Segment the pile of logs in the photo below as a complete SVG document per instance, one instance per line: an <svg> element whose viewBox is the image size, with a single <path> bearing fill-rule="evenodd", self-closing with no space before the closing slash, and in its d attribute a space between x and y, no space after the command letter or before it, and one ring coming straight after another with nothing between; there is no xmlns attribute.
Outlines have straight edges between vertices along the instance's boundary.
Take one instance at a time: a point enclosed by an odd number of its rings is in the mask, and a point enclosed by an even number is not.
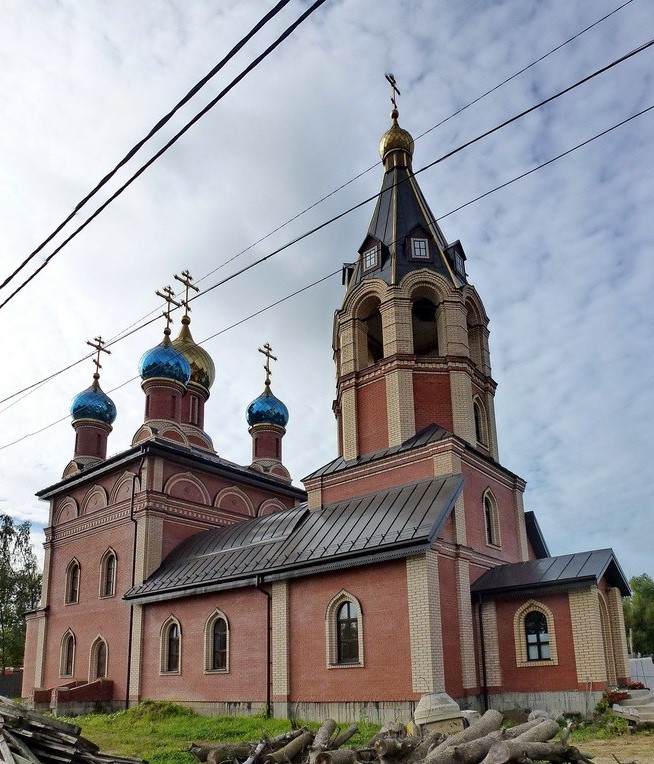
<svg viewBox="0 0 654 764"><path fill-rule="evenodd" d="M100 753L98 746L80 736L81 728L31 711L8 699L0 696L0 762L7 764L113 764L145 764L140 760Z"/></svg>
<svg viewBox="0 0 654 764"><path fill-rule="evenodd" d="M189 750L202 762L209 764L529 764L536 761L545 761L557 764L590 764L591 757L568 744L569 727L561 731L557 723L542 713L524 724L508 728L503 727L503 717L498 711L490 710L475 722L460 732L449 737L441 733L421 735L415 725L396 722L386 725L368 744L366 748L341 748L358 730L354 724L341 732L333 720L326 720L315 734L304 727L274 738L248 743L232 744L224 743L211 746L192 744Z"/></svg>

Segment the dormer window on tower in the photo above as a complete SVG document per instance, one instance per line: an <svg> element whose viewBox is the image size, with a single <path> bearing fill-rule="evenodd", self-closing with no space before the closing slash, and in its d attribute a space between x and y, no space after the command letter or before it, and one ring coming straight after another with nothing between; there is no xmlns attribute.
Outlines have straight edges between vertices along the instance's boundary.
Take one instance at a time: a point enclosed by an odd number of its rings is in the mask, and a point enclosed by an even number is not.
<svg viewBox="0 0 654 764"><path fill-rule="evenodd" d="M380 249L378 244L374 244L374 245L364 250L362 254L362 266L364 272L368 272L378 267L379 267L380 253Z"/></svg>
<svg viewBox="0 0 654 764"><path fill-rule="evenodd" d="M417 260L430 260L429 241L425 238L412 238L410 241L410 254L412 259Z"/></svg>

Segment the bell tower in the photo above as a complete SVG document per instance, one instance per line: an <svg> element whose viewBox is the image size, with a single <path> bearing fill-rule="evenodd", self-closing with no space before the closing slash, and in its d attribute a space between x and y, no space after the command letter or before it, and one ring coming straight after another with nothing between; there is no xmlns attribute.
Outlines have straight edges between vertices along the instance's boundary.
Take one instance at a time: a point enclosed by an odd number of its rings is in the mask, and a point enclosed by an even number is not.
<svg viewBox="0 0 654 764"><path fill-rule="evenodd" d="M411 167L414 145L413 137L398 124L399 113L393 96L392 127L381 137L380 152L384 167L383 183L373 216L355 262L344 267L345 298L334 320L333 346L337 377L337 396L333 406L338 423L339 453L346 461L398 445L433 423L460 437L498 461L494 406L495 383L492 378L488 345L488 318L479 295L466 279L464 249L459 241L448 243L422 193Z"/></svg>

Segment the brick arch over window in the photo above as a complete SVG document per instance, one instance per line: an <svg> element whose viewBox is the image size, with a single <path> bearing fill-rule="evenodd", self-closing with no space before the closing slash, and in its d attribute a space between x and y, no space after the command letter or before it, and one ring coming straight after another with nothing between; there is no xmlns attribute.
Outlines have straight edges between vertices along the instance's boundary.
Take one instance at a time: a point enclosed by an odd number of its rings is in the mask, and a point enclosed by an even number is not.
<svg viewBox="0 0 654 764"><path fill-rule="evenodd" d="M170 477L167 481L164 487L164 492L173 497L201 504L210 505L211 501L210 496L208 491L202 482L190 472L178 473Z"/></svg>
<svg viewBox="0 0 654 764"><path fill-rule="evenodd" d="M140 491L140 481L133 472L125 471L115 482L110 492L109 503L111 505L127 499L131 497L134 483L137 491Z"/></svg>
<svg viewBox="0 0 654 764"><path fill-rule="evenodd" d="M217 608L209 617L205 623L204 634L205 657L204 664L206 673L229 673L229 654L230 650L229 627L229 622L226 615Z"/></svg>
<svg viewBox="0 0 654 764"><path fill-rule="evenodd" d="M107 491L102 486L94 485L87 493L82 502L82 514L84 514L102 509L108 506L108 500Z"/></svg>
<svg viewBox="0 0 654 764"><path fill-rule="evenodd" d="M532 599L522 605L516 612L514 616L514 635L516 659L516 666L521 667L546 666L558 666L558 658L554 616L552 612L545 604ZM540 614L545 618L550 658L546 660L530 660L528 653L527 626L526 620L531 613Z"/></svg>
<svg viewBox="0 0 654 764"><path fill-rule="evenodd" d="M363 611L359 600L346 590L342 590L328 602L325 614L327 668L333 668L364 667Z"/></svg>
<svg viewBox="0 0 654 764"><path fill-rule="evenodd" d="M65 604L75 604L79 602L80 587L81 579L81 567L77 558L73 558L69 563L66 569L65 596Z"/></svg>
<svg viewBox="0 0 654 764"><path fill-rule="evenodd" d="M259 507L257 513L258 516L261 516L273 514L277 512L286 510L287 508L282 502L277 499L266 499Z"/></svg>
<svg viewBox="0 0 654 764"><path fill-rule="evenodd" d="M236 513L254 517L256 513L251 499L242 490L235 486L232 486L221 490L216 496L213 503L213 507L224 509Z"/></svg>
<svg viewBox="0 0 654 764"><path fill-rule="evenodd" d="M99 679L106 678L108 670L108 648L106 640L102 636L98 636L91 646L89 658L89 681L93 681Z"/></svg>
<svg viewBox="0 0 654 764"><path fill-rule="evenodd" d="M482 507L484 522L486 541L489 546L501 547L501 538L498 506L497 501L491 489L489 487L484 493L482 497Z"/></svg>
<svg viewBox="0 0 654 764"><path fill-rule="evenodd" d="M55 524L66 522L66 521L77 518L80 514L78 505L75 499L71 497L66 497L59 506L55 515Z"/></svg>
<svg viewBox="0 0 654 764"><path fill-rule="evenodd" d="M72 677L74 674L75 653L76 641L74 633L70 628L63 635L60 645L60 660L59 677Z"/></svg>
<svg viewBox="0 0 654 764"><path fill-rule="evenodd" d="M171 615L162 625L160 633L160 673L165 674L181 674L182 641L182 634L181 625L177 618Z"/></svg>

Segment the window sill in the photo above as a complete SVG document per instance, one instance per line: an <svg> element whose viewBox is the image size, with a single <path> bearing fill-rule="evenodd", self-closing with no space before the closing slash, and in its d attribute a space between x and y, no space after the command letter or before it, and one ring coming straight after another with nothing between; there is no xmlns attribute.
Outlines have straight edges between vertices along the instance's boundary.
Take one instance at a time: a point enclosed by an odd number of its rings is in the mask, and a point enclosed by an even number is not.
<svg viewBox="0 0 654 764"><path fill-rule="evenodd" d="M328 663L328 669L344 669L363 668L364 664L361 662L353 662L349 663Z"/></svg>
<svg viewBox="0 0 654 764"><path fill-rule="evenodd" d="M229 674L229 670L230 669L227 668L223 669L205 669L204 672L205 675L224 674Z"/></svg>
<svg viewBox="0 0 654 764"><path fill-rule="evenodd" d="M521 668L544 667L554 667L558 665L558 661L551 659L541 659L543 660L520 661L516 663L517 667Z"/></svg>

